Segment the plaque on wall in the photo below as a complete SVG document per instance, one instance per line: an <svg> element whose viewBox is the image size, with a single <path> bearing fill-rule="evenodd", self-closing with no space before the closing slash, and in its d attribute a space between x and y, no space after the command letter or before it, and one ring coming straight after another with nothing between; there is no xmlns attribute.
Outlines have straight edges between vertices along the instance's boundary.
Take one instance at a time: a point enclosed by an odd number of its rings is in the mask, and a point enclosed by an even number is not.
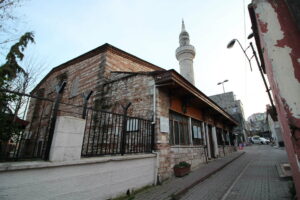
<svg viewBox="0 0 300 200"><path fill-rule="evenodd" d="M160 117L160 132L164 132L169 133L169 118L165 117Z"/></svg>

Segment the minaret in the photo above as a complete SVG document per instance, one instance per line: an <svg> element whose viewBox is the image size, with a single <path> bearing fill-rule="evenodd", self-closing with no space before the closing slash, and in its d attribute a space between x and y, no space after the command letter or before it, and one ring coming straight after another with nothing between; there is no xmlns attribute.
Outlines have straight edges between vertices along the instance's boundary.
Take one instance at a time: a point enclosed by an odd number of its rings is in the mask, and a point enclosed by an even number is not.
<svg viewBox="0 0 300 200"><path fill-rule="evenodd" d="M185 25L183 19L182 22L182 28L181 32L179 36L179 42L180 46L176 49L176 57L179 62L180 68L180 74L191 83L194 85L194 75L193 64L193 60L195 56L195 50L194 46L190 45L189 35L187 31L185 29Z"/></svg>

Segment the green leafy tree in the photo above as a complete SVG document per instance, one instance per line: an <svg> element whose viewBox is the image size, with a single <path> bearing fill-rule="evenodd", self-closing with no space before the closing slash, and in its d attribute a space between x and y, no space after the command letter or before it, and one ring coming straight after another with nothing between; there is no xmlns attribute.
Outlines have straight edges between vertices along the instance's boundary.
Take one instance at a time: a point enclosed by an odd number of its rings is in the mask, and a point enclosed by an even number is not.
<svg viewBox="0 0 300 200"><path fill-rule="evenodd" d="M32 32L26 32L19 40L19 41L12 46L6 57L6 62L1 66L0 67L0 78L4 78L5 80L9 81L15 78L16 78L17 73L21 72L25 74L26 74L25 70L18 64L18 60L21 61L23 60L24 56L23 52L27 46L29 42L35 43L34 42L34 36Z"/></svg>
<svg viewBox="0 0 300 200"><path fill-rule="evenodd" d="M15 117L9 107L10 102L20 99L15 95L4 91L10 89L12 81L17 77L17 75L21 73L27 76L27 74L24 69L20 66L18 62L23 60L24 56L23 52L27 46L30 42L34 43L34 36L32 32L28 32L20 37L19 41L12 46L6 57L6 62L0 66L0 124L0 142L6 142L10 139L16 134L18 134L18 126L15 122Z"/></svg>

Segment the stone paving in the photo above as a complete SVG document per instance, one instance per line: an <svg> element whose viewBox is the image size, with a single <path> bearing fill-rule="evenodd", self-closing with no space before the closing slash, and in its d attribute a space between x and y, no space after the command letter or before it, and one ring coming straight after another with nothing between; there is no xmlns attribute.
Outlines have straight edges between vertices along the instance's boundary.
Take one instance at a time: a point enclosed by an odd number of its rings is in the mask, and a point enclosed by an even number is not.
<svg viewBox="0 0 300 200"><path fill-rule="evenodd" d="M187 176L180 178L173 178L165 182L160 186L155 187L138 194L136 194L134 200L158 200L171 199L172 196L177 195L182 192L184 192L194 184L204 180L217 171L221 169L234 160L241 156L245 152L235 152L223 158L212 161L207 164L203 164L200 168L192 172Z"/></svg>
<svg viewBox="0 0 300 200"><path fill-rule="evenodd" d="M289 181L280 179L275 165L278 163L287 162L286 152L282 149L276 149L273 147L266 145L255 145L245 148L246 154L229 165L208 179L189 190L181 199L186 200L195 200L193 199L210 200L219 199L223 200L227 199L234 200L267 200L286 199L290 199L289 192Z"/></svg>
<svg viewBox="0 0 300 200"><path fill-rule="evenodd" d="M181 178L173 178L163 183L163 185L154 187L143 192L135 195L134 200L163 200L175 198L175 199L190 200L215 200L219 199L224 200L267 200L290 199L289 190L290 181L285 179L280 179L275 165L279 163L287 162L287 156L284 149L279 149L266 145L252 145L244 149L244 152L236 152L224 158L218 159L205 164L185 177Z"/></svg>
<svg viewBox="0 0 300 200"><path fill-rule="evenodd" d="M269 146L261 145L256 150L260 151L260 154L251 162L249 166L241 177L234 186L231 191L227 197L227 199L243 199L248 200L252 199L259 200L265 200L286 199L290 199L289 190L289 181L280 179L276 167L275 168L276 163L280 163L287 162L287 156L285 150L273 149ZM250 149L247 154L255 153Z"/></svg>

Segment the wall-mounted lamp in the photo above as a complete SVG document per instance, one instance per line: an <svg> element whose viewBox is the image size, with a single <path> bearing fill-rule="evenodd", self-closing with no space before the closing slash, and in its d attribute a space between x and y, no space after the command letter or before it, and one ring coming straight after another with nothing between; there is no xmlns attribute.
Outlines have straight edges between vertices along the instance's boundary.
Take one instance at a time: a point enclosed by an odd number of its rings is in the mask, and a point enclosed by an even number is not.
<svg viewBox="0 0 300 200"><path fill-rule="evenodd" d="M254 57L258 66L260 72L265 86L266 87L266 91L268 94L271 105L274 110L275 108L270 92L270 88L268 86L263 73L262 67L258 59L257 54L253 46L252 42L250 42L248 47L245 49L244 49L239 41L240 40L234 39L228 43L227 48L232 48L234 46L235 42L239 42L238 43L246 57L249 63L251 71L252 71L251 60ZM249 58L246 52L249 47L251 47L253 55ZM253 37L254 37L254 33L250 33L247 38L250 39Z"/></svg>
<svg viewBox="0 0 300 200"><path fill-rule="evenodd" d="M252 69L251 60L253 56L252 56L250 59L246 53L247 49L251 46L250 45L245 49L244 49L238 39L233 39L228 43L227 48L232 48L234 46L235 42L237 42L245 55L248 61L250 66L250 70L252 71ZM251 34L248 36L248 40L249 38Z"/></svg>

